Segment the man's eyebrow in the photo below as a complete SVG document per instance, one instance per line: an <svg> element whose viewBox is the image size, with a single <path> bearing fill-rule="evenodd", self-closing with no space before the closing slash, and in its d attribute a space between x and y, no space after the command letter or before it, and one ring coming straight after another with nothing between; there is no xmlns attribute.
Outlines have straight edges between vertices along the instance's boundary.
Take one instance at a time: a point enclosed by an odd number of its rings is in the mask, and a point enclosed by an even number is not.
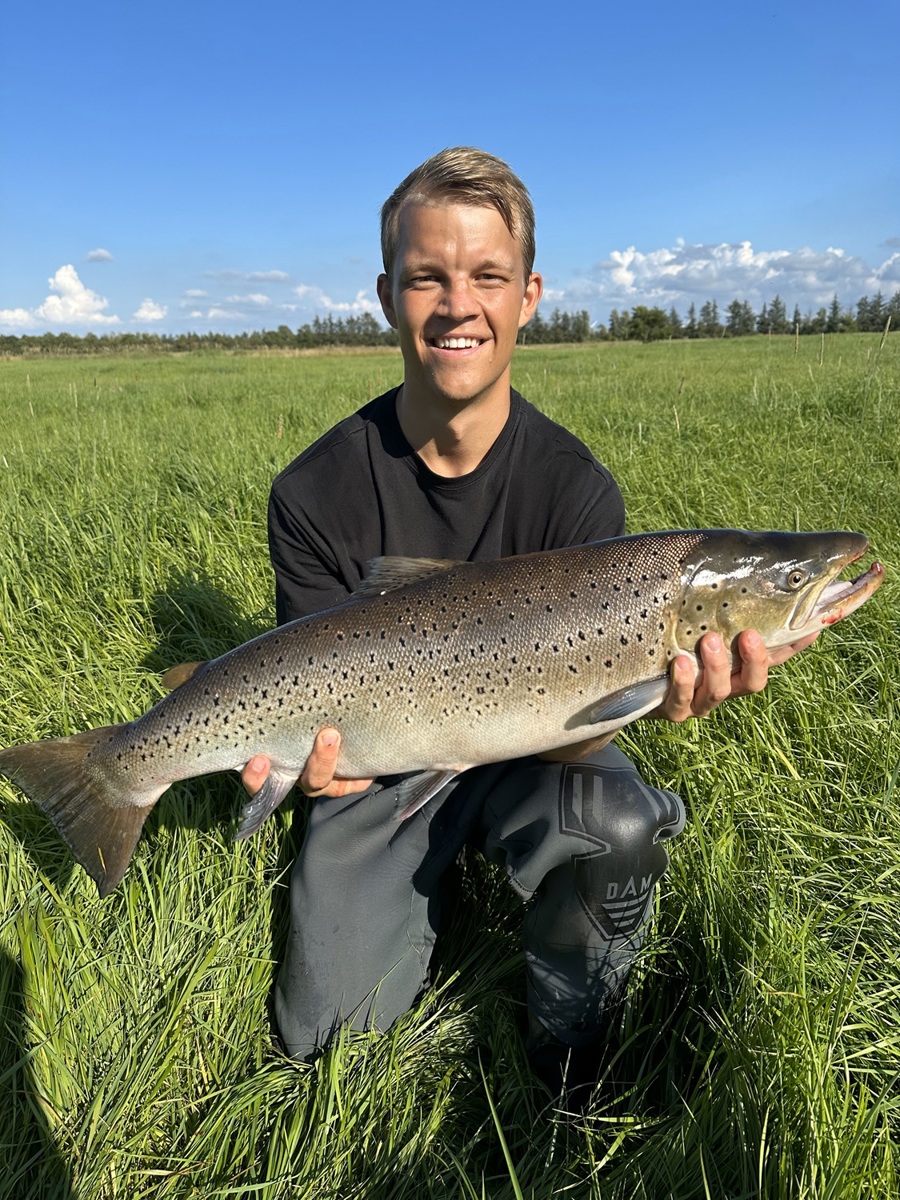
<svg viewBox="0 0 900 1200"><path fill-rule="evenodd" d="M402 264L401 273L406 276L417 273L442 274L446 268L438 262L426 259L408 260ZM516 266L512 260L505 258L488 257L476 264L472 273L481 273L492 270L503 271L512 274L516 272Z"/></svg>
<svg viewBox="0 0 900 1200"><path fill-rule="evenodd" d="M516 268L514 261L506 258L487 258L477 267L478 271L493 270L499 270L515 274Z"/></svg>

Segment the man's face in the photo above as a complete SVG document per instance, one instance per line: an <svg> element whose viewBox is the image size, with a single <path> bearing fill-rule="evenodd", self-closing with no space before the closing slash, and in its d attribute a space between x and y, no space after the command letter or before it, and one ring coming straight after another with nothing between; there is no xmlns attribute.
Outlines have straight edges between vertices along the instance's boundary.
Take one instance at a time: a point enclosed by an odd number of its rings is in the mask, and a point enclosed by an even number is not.
<svg viewBox="0 0 900 1200"><path fill-rule="evenodd" d="M405 368L405 395L411 399L425 398L428 392L461 407L473 399L508 398L510 363L518 331L533 316L542 292L541 276L533 273L526 281L521 249L497 210L489 207L416 204L401 210L398 251L390 278L382 274L378 281L378 293L388 322L398 330Z"/></svg>

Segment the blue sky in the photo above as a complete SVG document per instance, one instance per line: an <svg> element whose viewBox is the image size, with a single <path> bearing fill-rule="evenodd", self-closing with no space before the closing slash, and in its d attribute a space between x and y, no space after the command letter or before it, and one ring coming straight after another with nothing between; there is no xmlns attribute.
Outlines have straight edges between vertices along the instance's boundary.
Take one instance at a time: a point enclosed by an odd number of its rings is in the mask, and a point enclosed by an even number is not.
<svg viewBox="0 0 900 1200"><path fill-rule="evenodd" d="M445 145L475 144L507 159L532 191L538 217L538 258L547 293L543 308L588 309L595 322L641 302L686 310L691 301L746 299L757 308L776 294L802 310L900 288L900 139L897 132L900 5L896 0L762 2L753 6L716 3L612 5L607 2L502 6L258 3L159 0L147 9L103 2L26 4L21 0L5 13L0 64L0 332L222 329L296 328L317 313L377 312L378 206L410 168Z"/></svg>

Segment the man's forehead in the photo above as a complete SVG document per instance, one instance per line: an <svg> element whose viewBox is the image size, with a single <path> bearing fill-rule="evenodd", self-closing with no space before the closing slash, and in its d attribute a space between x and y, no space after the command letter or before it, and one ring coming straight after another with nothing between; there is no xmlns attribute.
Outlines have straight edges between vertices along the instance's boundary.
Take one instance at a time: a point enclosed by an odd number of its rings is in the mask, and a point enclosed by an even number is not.
<svg viewBox="0 0 900 1200"><path fill-rule="evenodd" d="M462 226L473 241L489 243L489 251L492 259L516 261L521 257L521 247L509 230L499 210L490 205L465 204L458 201L426 198L407 201L398 214L398 249L401 255L417 251L416 242L429 240L430 236L452 229L456 233Z"/></svg>

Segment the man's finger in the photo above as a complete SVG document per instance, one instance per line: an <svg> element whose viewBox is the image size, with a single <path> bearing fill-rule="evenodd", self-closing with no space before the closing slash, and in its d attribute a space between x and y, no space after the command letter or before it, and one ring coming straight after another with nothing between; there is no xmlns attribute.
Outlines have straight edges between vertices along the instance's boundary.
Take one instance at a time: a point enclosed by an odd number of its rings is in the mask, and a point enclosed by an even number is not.
<svg viewBox="0 0 900 1200"><path fill-rule="evenodd" d="M699 644L699 651L703 669L699 684L695 692L692 703L693 712L699 716L707 715L732 693L733 687L731 655L726 648L721 637L715 633L704 635Z"/></svg>
<svg viewBox="0 0 900 1200"><path fill-rule="evenodd" d="M766 686L768 678L768 668L770 664L769 652L761 636L754 630L746 630L739 635L737 641L737 650L740 661L740 667L733 677L731 694L737 696L761 692Z"/></svg>
<svg viewBox="0 0 900 1200"><path fill-rule="evenodd" d="M301 789L309 795L314 795L326 790L333 781L340 749L340 735L336 729L327 727L320 730L299 781Z"/></svg>
<svg viewBox="0 0 900 1200"><path fill-rule="evenodd" d="M693 660L688 655L679 655L672 663L670 674L670 683L665 696L658 709L652 715L680 723L693 715L692 705L695 689L695 669Z"/></svg>
<svg viewBox="0 0 900 1200"><path fill-rule="evenodd" d="M243 786L251 796L255 795L263 785L270 772L271 764L268 756L256 755L247 762L241 774Z"/></svg>

